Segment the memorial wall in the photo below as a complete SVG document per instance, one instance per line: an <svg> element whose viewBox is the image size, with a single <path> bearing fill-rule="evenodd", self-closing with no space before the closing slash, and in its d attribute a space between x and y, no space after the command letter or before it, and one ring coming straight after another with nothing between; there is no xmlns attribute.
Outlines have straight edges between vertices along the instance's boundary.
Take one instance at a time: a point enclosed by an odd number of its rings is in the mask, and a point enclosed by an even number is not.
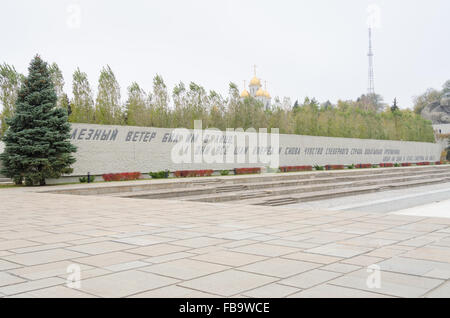
<svg viewBox="0 0 450 318"><path fill-rule="evenodd" d="M433 161L440 160L441 146L432 143L338 138L291 135L279 135L233 132L227 134L205 130L178 130L159 128L120 126L110 126L83 124L72 124L71 141L77 148L73 176L90 174L99 175L107 173L136 172L146 173L164 170L221 170L248 167L267 167L315 165L337 165L394 163Z"/></svg>
<svg viewBox="0 0 450 318"><path fill-rule="evenodd" d="M444 135L450 134L450 124L436 124L438 125L433 125L433 129L438 133L441 134L446 134Z"/></svg>
<svg viewBox="0 0 450 318"><path fill-rule="evenodd" d="M441 146L429 143L337 138L290 135L279 135L279 143L275 135L270 135L237 132L227 134L202 130L178 130L158 128L72 124L71 142L78 148L76 155L77 161L74 166L74 175L113 173L134 171L145 173L164 170L189 170L208 169L219 170L243 167L286 166L341 164L345 165L371 163L373 164L432 161L440 160ZM242 144L233 137L247 136Z"/></svg>

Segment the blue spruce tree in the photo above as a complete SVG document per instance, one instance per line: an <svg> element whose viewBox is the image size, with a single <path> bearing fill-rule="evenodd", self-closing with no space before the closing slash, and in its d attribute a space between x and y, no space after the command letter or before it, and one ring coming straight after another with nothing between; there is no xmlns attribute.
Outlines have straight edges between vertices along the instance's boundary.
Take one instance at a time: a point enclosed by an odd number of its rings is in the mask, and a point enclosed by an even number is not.
<svg viewBox="0 0 450 318"><path fill-rule="evenodd" d="M29 67L29 74L22 85L17 98L15 115L7 121L9 127L3 139L5 146L4 153L0 155L3 165L1 173L13 179L16 184L21 184L25 181L25 185L45 185L46 178L58 178L63 174L72 173L71 165L76 161L72 154L76 149L70 142L70 126L66 109L56 107L57 97L50 75L47 64L39 56L35 56Z"/></svg>

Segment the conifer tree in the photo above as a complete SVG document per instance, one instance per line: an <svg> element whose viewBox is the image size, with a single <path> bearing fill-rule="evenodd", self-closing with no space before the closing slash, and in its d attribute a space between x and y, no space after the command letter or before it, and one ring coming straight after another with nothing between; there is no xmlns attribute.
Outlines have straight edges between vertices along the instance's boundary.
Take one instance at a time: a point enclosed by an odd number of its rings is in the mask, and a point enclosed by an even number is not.
<svg viewBox="0 0 450 318"><path fill-rule="evenodd" d="M46 178L57 178L64 174L72 172L71 165L76 161L71 154L77 150L70 142L70 125L67 120L67 109L57 108L57 97L48 66L39 56L35 56L28 69L29 74L22 85L17 97L15 114L8 122L9 127L3 139L5 146L4 153L0 155L3 165L1 173L13 179L16 184L21 184L24 180L26 185L45 185Z"/></svg>

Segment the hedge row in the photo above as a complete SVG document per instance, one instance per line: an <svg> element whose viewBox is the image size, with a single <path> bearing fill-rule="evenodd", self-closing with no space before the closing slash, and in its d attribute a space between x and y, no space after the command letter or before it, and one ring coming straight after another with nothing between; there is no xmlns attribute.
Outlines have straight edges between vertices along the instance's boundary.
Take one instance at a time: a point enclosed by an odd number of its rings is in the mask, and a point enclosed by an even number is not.
<svg viewBox="0 0 450 318"><path fill-rule="evenodd" d="M345 166L343 165L326 165L325 168L327 170L341 170L345 169Z"/></svg>
<svg viewBox="0 0 450 318"><path fill-rule="evenodd" d="M176 171L174 172L174 176L178 178L183 177L181 178L192 177L200 177L211 176L214 172L214 170L186 170L182 171Z"/></svg>
<svg viewBox="0 0 450 318"><path fill-rule="evenodd" d="M313 167L311 166L284 166L279 168L281 172L291 172L308 171L312 171L313 169Z"/></svg>
<svg viewBox="0 0 450 318"><path fill-rule="evenodd" d="M235 169L235 173L236 175L253 174L257 174L261 173L261 168L257 167L259 168L237 168Z"/></svg>
<svg viewBox="0 0 450 318"><path fill-rule="evenodd" d="M109 174L105 174L102 176L104 180L104 181L108 182L113 181L125 181L136 180L141 178L141 173L139 172L133 172L129 173L121 173Z"/></svg>
<svg viewBox="0 0 450 318"><path fill-rule="evenodd" d="M344 165L327 165L323 167L319 166L314 167L310 166L283 166L279 167L280 172L294 172L318 170L341 170L347 167ZM378 166L383 168L394 167L400 167L398 166L406 167L415 165L419 166L440 165L445 163L438 161L436 162L401 163L381 163L377 165L367 164L363 164L351 165L355 168L361 169L366 168L370 168ZM140 172L132 172L130 173L125 173L105 174L102 176L105 181L127 181L140 179L142 175ZM178 178L195 177L202 177L211 176L214 172L214 170L183 170L172 173ZM254 174L260 174L262 169L259 166L254 168L238 168L234 169L235 175ZM152 178L167 177L169 172L163 171L160 173L150 173ZM223 175L228 175L228 173L223 173L225 170L220 173Z"/></svg>
<svg viewBox="0 0 450 318"><path fill-rule="evenodd" d="M359 164L355 166L357 169L362 169L371 168L374 166L371 164Z"/></svg>

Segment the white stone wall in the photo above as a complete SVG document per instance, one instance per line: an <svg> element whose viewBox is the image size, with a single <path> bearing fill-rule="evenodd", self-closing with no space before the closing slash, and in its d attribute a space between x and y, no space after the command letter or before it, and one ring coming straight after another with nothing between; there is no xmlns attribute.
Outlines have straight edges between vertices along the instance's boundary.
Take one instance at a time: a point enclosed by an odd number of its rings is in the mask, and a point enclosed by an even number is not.
<svg viewBox="0 0 450 318"><path fill-rule="evenodd" d="M441 133L442 134L450 134L450 124L440 124L438 125L433 125L434 130Z"/></svg>
<svg viewBox="0 0 450 318"><path fill-rule="evenodd" d="M172 148L178 143L169 141L168 136L173 133L172 129L74 124L71 130L75 133L73 144L79 148L76 155L77 161L74 167L74 175L82 175L88 172L95 174L112 173L138 171L143 173L168 169L171 171L182 170L211 169L215 170L230 169L241 167L259 167L268 166L268 164L260 162L230 163L174 163L172 159ZM280 135L280 166L297 165L357 164L361 163L406 162L435 161L439 160L440 154L440 148L438 144L410 142L371 140L288 135ZM100 130L116 132L115 140L93 141L94 133ZM330 149L343 149L340 154L327 154ZM368 150L378 150L378 154L365 154ZM180 145L191 145L184 141L180 141ZM205 131L203 139L209 134ZM250 147L249 153L255 150Z"/></svg>
<svg viewBox="0 0 450 318"><path fill-rule="evenodd" d="M270 164L262 162L226 163L175 163L172 158L172 149L175 145L185 147L193 144L184 140L176 142L167 138L174 131L171 129L118 126L110 126L79 124L72 124L72 143L78 148L73 175L84 175L88 173L98 175L106 173L135 172L147 173L151 171L159 171L167 169L171 171L206 169L220 170L244 167L264 167ZM291 135L280 135L279 144L273 152L279 152L279 166L323 165L332 164L342 164L346 165L367 163L376 164L387 162L404 162L439 161L441 149L439 144L412 142L335 138ZM247 153L253 153L256 147L250 146ZM208 132L204 132L203 140L212 135ZM235 149L229 144L228 149ZM218 147L223 149L223 143Z"/></svg>

